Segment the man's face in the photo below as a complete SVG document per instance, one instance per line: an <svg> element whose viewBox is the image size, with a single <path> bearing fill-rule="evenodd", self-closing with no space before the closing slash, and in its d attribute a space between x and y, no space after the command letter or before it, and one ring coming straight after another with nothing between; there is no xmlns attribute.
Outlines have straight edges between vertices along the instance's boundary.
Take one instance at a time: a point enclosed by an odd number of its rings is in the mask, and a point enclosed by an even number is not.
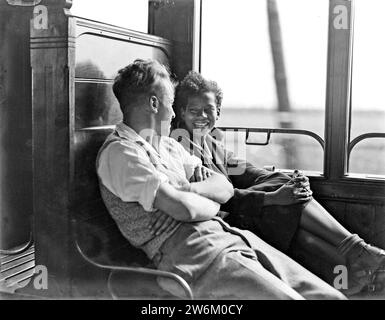
<svg viewBox="0 0 385 320"><path fill-rule="evenodd" d="M200 135L205 135L209 133L215 125L217 118L217 109L215 95L213 92L205 92L198 95L188 97L187 104L184 110L182 110L181 116L185 123L186 127L190 133Z"/></svg>
<svg viewBox="0 0 385 320"><path fill-rule="evenodd" d="M162 80L159 84L158 92L157 96L159 101L159 109L156 115L156 130L159 135L164 135L168 136L170 134L171 122L175 115L172 107L174 100L174 87L171 82L172 81L166 80Z"/></svg>

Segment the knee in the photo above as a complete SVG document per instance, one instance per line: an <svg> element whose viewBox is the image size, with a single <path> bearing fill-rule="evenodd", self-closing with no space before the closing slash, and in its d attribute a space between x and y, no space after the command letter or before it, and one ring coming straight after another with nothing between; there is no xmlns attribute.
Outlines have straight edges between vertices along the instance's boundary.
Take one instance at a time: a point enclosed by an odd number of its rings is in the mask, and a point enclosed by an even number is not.
<svg viewBox="0 0 385 320"><path fill-rule="evenodd" d="M348 298L346 296L336 289L333 288L333 292L330 293L330 298L327 299L329 300L348 300Z"/></svg>
<svg viewBox="0 0 385 320"><path fill-rule="evenodd" d="M320 295L320 296L315 299L324 300L348 300L346 296L342 293L336 289L331 286L328 285L328 288L325 288L321 291L323 291Z"/></svg>

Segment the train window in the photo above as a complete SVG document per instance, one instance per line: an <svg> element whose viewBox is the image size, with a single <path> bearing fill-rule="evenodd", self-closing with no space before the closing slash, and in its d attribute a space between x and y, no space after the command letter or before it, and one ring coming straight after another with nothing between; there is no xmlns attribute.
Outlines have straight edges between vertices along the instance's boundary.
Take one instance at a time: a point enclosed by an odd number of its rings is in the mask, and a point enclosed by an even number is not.
<svg viewBox="0 0 385 320"><path fill-rule="evenodd" d="M384 31L383 14L385 11L385 4L383 0L355 0L354 36L353 59L352 82L352 93L350 147L349 172L353 173L368 174L369 176L380 175L385 175L385 103L383 98L383 94L385 90L385 83L382 78L385 72L385 43L381 40L384 36Z"/></svg>
<svg viewBox="0 0 385 320"><path fill-rule="evenodd" d="M266 145L267 137L267 133L263 132L254 132L251 128L248 133L246 128L226 131L224 135L224 139L227 149L233 151L240 157L247 160L259 167L273 166L283 170L295 167L300 168L311 174L315 167L319 173L322 167L323 153L322 142L318 141L312 137L300 134L293 135L297 145L295 153L288 153L285 147L291 143L291 137L284 133L275 133L270 136L269 140L269 144ZM311 154L311 157L301 155Z"/></svg>
<svg viewBox="0 0 385 320"><path fill-rule="evenodd" d="M243 0L236 3L218 0L202 1L202 16L201 72L206 77L217 81L225 93L219 126L226 126L277 128L295 128L309 130L323 138L324 134L328 29L328 2L323 0L288 0L265 1ZM275 146L268 147L277 150L284 149L288 156L281 157L281 152L266 152L258 147L259 152L270 155L262 161L284 168L291 169L304 165L300 159L304 159L306 154L312 154L313 144L306 142L311 138L298 135L283 135L274 140ZM323 172L323 153L321 148L319 160L306 165L308 170ZM313 147L318 149L316 139Z"/></svg>
<svg viewBox="0 0 385 320"><path fill-rule="evenodd" d="M361 142L354 147L350 154L350 172L357 173L366 174L366 177L371 178L376 178L381 175L385 177L385 139L373 138L362 140Z"/></svg>
<svg viewBox="0 0 385 320"><path fill-rule="evenodd" d="M121 41L93 34L86 33L79 36L76 43L77 49L77 68L76 77L79 78L92 79L99 78L107 80L113 80L118 70L126 65L128 61L134 61L138 56L144 59L155 59L168 66L168 60L167 53L161 49L163 48L133 42ZM104 54L100 54L102 49Z"/></svg>
<svg viewBox="0 0 385 320"><path fill-rule="evenodd" d="M76 47L76 84L75 88L76 96L75 123L77 129L96 126L107 125L114 125L120 121L122 116L118 102L113 95L112 86L116 71L135 59L139 56L145 59L156 59L166 65L168 65L168 58L165 52L159 47L112 39L93 34L85 33L77 38ZM104 52L109 54L100 54L100 52Z"/></svg>
<svg viewBox="0 0 385 320"><path fill-rule="evenodd" d="M141 0L114 0L112 5L103 0L83 0L79 1L74 1L71 9L71 13L76 16L84 17L106 23L146 33L148 26L148 2Z"/></svg>

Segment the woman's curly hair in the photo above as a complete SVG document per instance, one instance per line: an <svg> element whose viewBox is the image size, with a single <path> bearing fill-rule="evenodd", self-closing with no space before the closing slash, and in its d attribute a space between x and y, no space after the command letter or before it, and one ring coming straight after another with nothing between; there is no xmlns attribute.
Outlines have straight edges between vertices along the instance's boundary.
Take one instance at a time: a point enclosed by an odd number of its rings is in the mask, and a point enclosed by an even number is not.
<svg viewBox="0 0 385 320"><path fill-rule="evenodd" d="M215 81L205 79L200 73L194 71L190 71L177 87L176 92L176 97L174 105L174 109L176 116L173 122L173 127L179 127L181 111L185 109L187 105L188 98L192 96L196 96L203 93L210 92L214 93L216 102L217 112L219 117L223 98L223 93L221 89Z"/></svg>

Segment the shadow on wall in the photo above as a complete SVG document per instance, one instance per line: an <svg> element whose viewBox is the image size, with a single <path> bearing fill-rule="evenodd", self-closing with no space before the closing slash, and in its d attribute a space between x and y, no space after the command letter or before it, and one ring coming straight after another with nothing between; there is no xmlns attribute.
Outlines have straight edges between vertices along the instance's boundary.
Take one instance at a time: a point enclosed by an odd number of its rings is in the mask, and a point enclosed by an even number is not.
<svg viewBox="0 0 385 320"><path fill-rule="evenodd" d="M119 104L114 95L112 89L112 80L105 80L106 76L96 65L89 61L76 64L76 75L82 75L82 78L76 78L75 97L75 125L76 129L87 127L91 127L107 125L113 125L117 123L123 118L120 109Z"/></svg>

